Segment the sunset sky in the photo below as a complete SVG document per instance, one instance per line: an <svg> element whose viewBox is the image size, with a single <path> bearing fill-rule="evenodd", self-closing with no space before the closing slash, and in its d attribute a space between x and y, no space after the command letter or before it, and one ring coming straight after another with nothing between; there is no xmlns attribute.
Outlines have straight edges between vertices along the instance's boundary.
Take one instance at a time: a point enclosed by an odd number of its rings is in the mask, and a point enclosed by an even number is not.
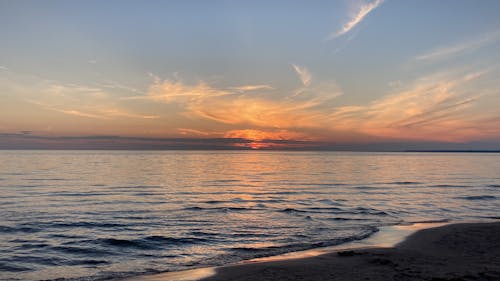
<svg viewBox="0 0 500 281"><path fill-rule="evenodd" d="M223 147L278 148L312 146L324 147L335 146L391 149L420 148L430 149L448 147L500 150L500 1L420 1L373 0L369 1L229 1L184 0L174 1L0 1L0 148L24 148L37 147L66 148L91 147L102 148L147 146L160 147Z"/></svg>

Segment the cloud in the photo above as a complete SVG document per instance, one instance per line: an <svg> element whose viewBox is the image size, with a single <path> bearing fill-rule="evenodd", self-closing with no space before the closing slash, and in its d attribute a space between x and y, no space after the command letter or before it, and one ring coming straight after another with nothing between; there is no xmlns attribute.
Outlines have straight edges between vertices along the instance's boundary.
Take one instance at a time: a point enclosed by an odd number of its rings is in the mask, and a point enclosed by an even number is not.
<svg viewBox="0 0 500 281"><path fill-rule="evenodd" d="M376 1L365 3L363 3L358 9L356 13L352 16L351 16L350 20L343 25L341 29L336 32L331 34L328 39L333 39L343 35L347 33L357 26L369 13L381 5L384 1L385 0L374 0Z"/></svg>
<svg viewBox="0 0 500 281"><path fill-rule="evenodd" d="M55 82L49 82L46 86L44 90L48 94L56 96L66 97L80 95L91 95L95 97L102 97L107 96L101 88L84 86L80 85L72 84L66 84Z"/></svg>
<svg viewBox="0 0 500 281"><path fill-rule="evenodd" d="M25 101L38 106L44 109L62 113L69 115L72 115L82 117L97 119L109 119L109 118L103 115L93 114L95 113L84 112L75 109L61 108L57 106L53 106L42 102L29 99L25 99Z"/></svg>
<svg viewBox="0 0 500 281"><path fill-rule="evenodd" d="M1 66L0 64L0 70L8 71L10 69L4 66Z"/></svg>
<svg viewBox="0 0 500 281"><path fill-rule="evenodd" d="M268 85L244 85L240 86L234 87L229 88L240 92L250 91L263 90L273 90L274 88Z"/></svg>
<svg viewBox="0 0 500 281"><path fill-rule="evenodd" d="M56 106L47 105L39 102L31 101L31 103L36 104L40 106L45 109L70 115L88 118L105 120L109 120L114 119L120 117L130 118L149 119L157 119L160 117L157 115L146 115L136 114L124 111L119 109L113 108L103 108L103 107L95 109L92 111L84 111L80 110L63 108Z"/></svg>
<svg viewBox="0 0 500 281"><path fill-rule="evenodd" d="M109 80L107 80L103 83L97 84L100 86L98 87L109 89L119 90L123 90L137 94L144 94L144 92L137 89L123 84L115 81Z"/></svg>
<svg viewBox="0 0 500 281"><path fill-rule="evenodd" d="M47 107L47 109L48 109L63 113L70 115L73 115L83 117L98 119L110 119L105 116L90 113L82 112L77 110L67 109L62 109Z"/></svg>
<svg viewBox="0 0 500 281"><path fill-rule="evenodd" d="M102 88L85 86L81 85L55 82L45 80L38 84L37 89L42 94L34 98L26 98L23 100L45 109L70 115L88 118L106 120L116 119L122 117L128 118L149 119L156 119L160 116L151 114L138 114L122 108L116 105L112 99L110 94L106 93Z"/></svg>
<svg viewBox="0 0 500 281"><path fill-rule="evenodd" d="M157 119L161 117L158 115L146 115L133 113L125 111L120 109L114 108L103 108L99 110L99 111L106 116L111 117L124 117L129 118L150 119Z"/></svg>
<svg viewBox="0 0 500 281"><path fill-rule="evenodd" d="M143 99L170 104L175 104L190 121L202 119L216 123L226 137L238 137L257 140L265 138L303 140L310 136L308 140L371 141L378 139L452 141L463 141L485 136L485 131L491 136L495 131L493 121L481 122L481 128L477 125L480 120L492 120L499 115L495 110L479 110L477 106L480 100L485 97L484 86L481 78L489 74L485 72L461 73L454 71L433 74L417 79L396 92L377 99L367 104L336 105L336 98L342 93L335 83L312 84L307 87L302 87L290 93L284 98L257 90L251 96L232 89L220 89L202 81L192 86L179 81L159 80L152 84L148 93ZM179 133L189 135L209 136L222 135L201 131L183 129Z"/></svg>
<svg viewBox="0 0 500 281"><path fill-rule="evenodd" d="M201 136L205 136L220 135L221 133L214 132L210 132L198 130L186 128L178 128L177 131L182 135L188 135Z"/></svg>
<svg viewBox="0 0 500 281"><path fill-rule="evenodd" d="M243 146L266 139L315 141L345 143L387 140L463 141L500 136L499 113L495 107L498 103L497 94L491 86L494 69L487 72L468 72L455 70L422 77L413 81L398 83L393 92L366 103L340 104L337 98L343 93L333 81L321 83L315 81L301 84L296 90L271 89L265 84L244 85L235 87L219 87L214 83L205 82L185 83L180 80L163 80L157 77L143 94L123 100L108 93L101 87L62 83L51 81L35 84L19 93L29 93L15 99L27 101L41 108L68 115L96 120L89 122L84 119L53 118L49 113L41 123L59 128L69 128L72 123L93 124L103 132L111 132L163 136L216 137L241 138L254 141L244 142ZM168 122L148 121L169 116ZM41 130L39 126L16 128L30 130ZM40 110L33 110L33 116L42 116ZM91 125L86 132L98 132Z"/></svg>
<svg viewBox="0 0 500 281"><path fill-rule="evenodd" d="M262 87L261 91L256 89L254 94L250 95L231 89L219 89L201 81L193 85L185 84L179 81L162 80L156 80L150 87L148 95L135 97L133 99L141 99L164 103L175 104L184 111L183 115L189 118L200 118L214 121L221 124L268 128L280 128L284 129L296 126L303 127L314 127L315 123L311 118L312 112L318 107L328 106L332 100L341 94L340 90L332 83L321 84L301 90L300 94L292 93L286 98L281 98L266 94L267 87Z"/></svg>
<svg viewBox="0 0 500 281"><path fill-rule="evenodd" d="M190 101L197 100L210 97L217 97L232 94L232 92L227 91L214 88L210 86L202 80L197 84L193 86L186 85L179 81L171 81L167 80L163 81L157 79L151 86L149 90L148 95L135 97L141 99L151 99L151 100L167 102L174 101Z"/></svg>
<svg viewBox="0 0 500 281"><path fill-rule="evenodd" d="M450 77L446 74L437 74L419 79L406 89L396 94L386 96L363 106L346 106L337 108L331 115L330 119L337 129L353 130L370 135L388 138L410 139L418 140L453 141L463 141L473 139L483 135L483 129L477 128L478 121L498 115L494 112L481 112L474 107L482 96L480 88L474 87L474 82L482 77L485 73L473 73L456 77ZM497 126L489 122L488 127Z"/></svg>
<svg viewBox="0 0 500 281"><path fill-rule="evenodd" d="M298 76L304 86L309 86L311 82L312 78L312 75L307 68L294 64L292 64L293 69L294 69Z"/></svg>
<svg viewBox="0 0 500 281"><path fill-rule="evenodd" d="M438 48L429 52L416 56L413 60L420 61L427 61L443 59L449 57L458 55L466 52L475 50L492 43L500 39L500 32L494 32L483 35L482 37L449 46L443 47Z"/></svg>

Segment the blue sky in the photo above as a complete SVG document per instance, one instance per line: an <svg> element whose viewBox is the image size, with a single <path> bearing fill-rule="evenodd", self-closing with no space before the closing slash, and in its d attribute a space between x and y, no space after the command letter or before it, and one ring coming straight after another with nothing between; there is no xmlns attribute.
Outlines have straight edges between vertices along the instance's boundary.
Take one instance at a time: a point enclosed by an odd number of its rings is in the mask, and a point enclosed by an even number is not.
<svg viewBox="0 0 500 281"><path fill-rule="evenodd" d="M453 143L496 142L500 139L499 87L500 35L500 3L496 1L214 1L0 1L0 134L15 134L22 131L39 136L108 136L164 138L242 138L258 141L270 139L332 143L429 142Z"/></svg>

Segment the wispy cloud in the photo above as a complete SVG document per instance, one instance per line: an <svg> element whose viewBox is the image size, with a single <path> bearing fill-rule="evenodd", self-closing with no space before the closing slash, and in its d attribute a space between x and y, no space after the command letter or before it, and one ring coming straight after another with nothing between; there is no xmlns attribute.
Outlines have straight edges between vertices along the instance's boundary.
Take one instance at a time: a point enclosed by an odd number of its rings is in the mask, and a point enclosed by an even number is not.
<svg viewBox="0 0 500 281"><path fill-rule="evenodd" d="M219 89L212 87L202 80L197 85L186 85L180 81L160 80L156 80L151 86L147 95L143 96L132 97L132 99L148 99L158 101L168 102L172 101L183 102L181 101L187 102L222 96L233 94L235 94L227 90Z"/></svg>
<svg viewBox="0 0 500 281"><path fill-rule="evenodd" d="M221 136L224 134L220 132L205 131L193 129L185 128L178 128L177 130L181 135L194 136L215 136L213 135Z"/></svg>
<svg viewBox="0 0 500 281"><path fill-rule="evenodd" d="M127 112L120 109L114 108L101 107L91 109L83 110L79 109L69 108L61 106L47 104L37 101L27 99L26 101L41 107L45 109L66 114L80 117L105 120L109 120L120 117L130 118L149 119L157 119L160 117L157 115L144 115Z"/></svg>
<svg viewBox="0 0 500 281"><path fill-rule="evenodd" d="M185 110L183 115L192 118L202 118L225 124L267 128L290 128L296 126L314 126L314 122L309 119L314 108L328 105L333 99L341 94L337 87L319 85L312 90L304 92L300 95L290 95L285 99L278 99L266 94L267 87L257 91L252 96L233 89L219 89L202 81L194 85L185 84L179 81L164 80L155 82L151 85L148 95L134 98L166 103L172 103Z"/></svg>
<svg viewBox="0 0 500 281"><path fill-rule="evenodd" d="M3 66L0 65L0 70L5 70L5 71L9 70L7 67Z"/></svg>
<svg viewBox="0 0 500 281"><path fill-rule="evenodd" d="M106 120L122 118L153 119L158 119L159 115L149 114L142 114L136 113L129 109L126 109L116 104L116 100L102 88L68 83L61 83L56 81L42 80L36 85L36 89L40 94L36 96L23 98L28 102L44 109L69 115L87 118Z"/></svg>
<svg viewBox="0 0 500 281"><path fill-rule="evenodd" d="M466 52L475 50L499 40L500 38L500 32L492 32L475 39L448 46L438 48L426 53L421 54L413 58L418 61L426 61L437 60L442 59L461 54Z"/></svg>
<svg viewBox="0 0 500 281"><path fill-rule="evenodd" d="M161 117L158 115L147 115L134 113L115 108L103 108L99 110L101 111L100 112L106 116L111 117L121 117L130 118L149 119L157 119Z"/></svg>
<svg viewBox="0 0 500 281"><path fill-rule="evenodd" d="M347 33L357 26L358 24L362 22L365 17L372 11L381 5L384 1L385 0L375 0L375 1L364 3L358 8L355 14L351 16L350 20L343 25L342 28L329 36L328 39L333 39L343 35Z"/></svg>
<svg viewBox="0 0 500 281"><path fill-rule="evenodd" d="M98 119L110 119L105 116L88 113L77 110L69 109L61 109L49 107L46 108L49 109L60 112L65 114L78 116L80 117L84 117Z"/></svg>
<svg viewBox="0 0 500 281"><path fill-rule="evenodd" d="M271 86L267 85L243 85L241 86L233 87L229 88L240 92L252 91L261 90L271 90L275 89Z"/></svg>
<svg viewBox="0 0 500 281"><path fill-rule="evenodd" d="M499 114L492 112L480 112L474 107L482 96L480 88L473 87L474 91L470 91L474 81L480 79L484 73L473 73L457 77L451 77L447 74L437 74L419 79L406 89L396 94L386 96L367 105L361 106L348 106L337 108L330 117L337 129L351 130L355 129L366 134L389 138L447 141L462 141L472 139L483 134L483 130L477 127L478 120L487 119ZM487 126L497 126L491 123Z"/></svg>
<svg viewBox="0 0 500 281"><path fill-rule="evenodd" d="M105 82L97 84L102 88L109 89L118 90L122 91L123 90L127 92L131 92L137 94L144 94L144 92L133 87L114 81L110 80L106 80Z"/></svg>
<svg viewBox="0 0 500 281"><path fill-rule="evenodd" d="M102 115L92 113L88 112L84 112L80 110L66 108L62 108L57 106L50 105L42 102L29 99L25 99L26 102L36 105L44 109L62 113L69 115L77 116L81 117L97 119L109 119L109 117Z"/></svg>
<svg viewBox="0 0 500 281"><path fill-rule="evenodd" d="M304 67L294 64L292 64L293 69L294 69L298 76L304 86L309 86L311 82L312 78L312 75L306 67Z"/></svg>

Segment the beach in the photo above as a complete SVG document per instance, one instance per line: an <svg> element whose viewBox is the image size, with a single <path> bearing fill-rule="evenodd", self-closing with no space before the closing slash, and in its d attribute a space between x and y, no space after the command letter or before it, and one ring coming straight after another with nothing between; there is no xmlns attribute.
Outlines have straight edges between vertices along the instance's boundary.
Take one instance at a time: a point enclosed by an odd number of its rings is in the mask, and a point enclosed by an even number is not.
<svg viewBox="0 0 500 281"><path fill-rule="evenodd" d="M333 252L313 257L272 261L245 263L221 267L213 269L205 269L172 274L168 273L135 278L129 280L155 281L164 280L201 280L205 281L246 280L385 280L431 280L435 281L454 280L500 280L500 221L490 223L465 223L453 224L420 230L410 236L402 242L393 247L369 248L362 248ZM205 275L211 276L199 279Z"/></svg>

